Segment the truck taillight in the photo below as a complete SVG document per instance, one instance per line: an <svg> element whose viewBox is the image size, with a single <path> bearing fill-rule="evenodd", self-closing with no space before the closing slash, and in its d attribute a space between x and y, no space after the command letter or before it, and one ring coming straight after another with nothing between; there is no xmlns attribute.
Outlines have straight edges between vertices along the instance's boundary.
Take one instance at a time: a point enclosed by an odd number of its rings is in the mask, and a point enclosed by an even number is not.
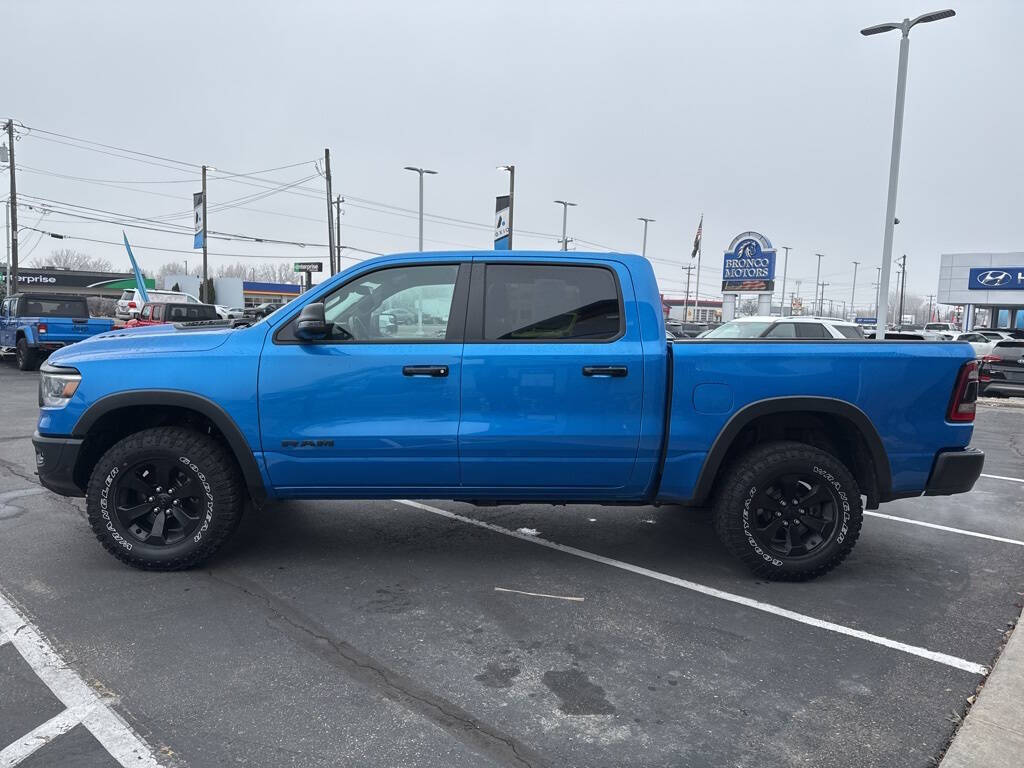
<svg viewBox="0 0 1024 768"><path fill-rule="evenodd" d="M40 334L47 333L48 327L46 323L37 323L37 329Z"/></svg>
<svg viewBox="0 0 1024 768"><path fill-rule="evenodd" d="M137 308L137 305L135 301L129 301L128 303L128 307L132 309Z"/></svg>
<svg viewBox="0 0 1024 768"><path fill-rule="evenodd" d="M976 359L964 364L959 371L947 415L947 421L963 423L974 421L975 417L979 378L979 363Z"/></svg>

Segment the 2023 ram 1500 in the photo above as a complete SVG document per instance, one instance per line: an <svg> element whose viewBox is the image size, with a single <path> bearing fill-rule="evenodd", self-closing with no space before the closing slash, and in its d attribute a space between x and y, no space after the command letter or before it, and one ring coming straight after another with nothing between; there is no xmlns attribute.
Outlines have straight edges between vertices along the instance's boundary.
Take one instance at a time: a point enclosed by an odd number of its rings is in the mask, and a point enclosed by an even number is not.
<svg viewBox="0 0 1024 768"><path fill-rule="evenodd" d="M712 505L718 532L727 548L765 578L804 579L829 571L851 551L862 525L862 508L900 497L965 493L980 475L984 454L970 448L978 367L969 344L843 340L707 340L667 343L658 288L649 262L635 255L532 252L464 252L397 255L361 262L247 328L199 322L115 331L55 353L42 372L36 458L41 482L58 493L86 497L89 521L100 542L121 561L143 568L179 570L207 559L236 528L246 499L444 498L487 504L521 502Z"/></svg>

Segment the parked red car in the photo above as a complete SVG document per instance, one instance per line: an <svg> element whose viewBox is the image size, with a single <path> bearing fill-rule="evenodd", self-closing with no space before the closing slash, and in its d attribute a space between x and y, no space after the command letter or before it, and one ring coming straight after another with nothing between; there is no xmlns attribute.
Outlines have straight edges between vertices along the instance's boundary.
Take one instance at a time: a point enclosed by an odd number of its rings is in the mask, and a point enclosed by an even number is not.
<svg viewBox="0 0 1024 768"><path fill-rule="evenodd" d="M212 320L220 319L214 305L206 304L149 302L144 305L138 317L127 322L125 327L134 327L170 323Z"/></svg>

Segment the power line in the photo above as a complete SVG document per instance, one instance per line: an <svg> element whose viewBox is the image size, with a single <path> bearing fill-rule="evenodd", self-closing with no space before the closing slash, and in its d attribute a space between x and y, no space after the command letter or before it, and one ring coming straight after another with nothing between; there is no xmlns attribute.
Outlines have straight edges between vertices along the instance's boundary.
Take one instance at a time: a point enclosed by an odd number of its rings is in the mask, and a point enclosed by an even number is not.
<svg viewBox="0 0 1024 768"><path fill-rule="evenodd" d="M123 242L98 239L60 233L29 227L23 227L20 229L29 229L43 234L55 239L65 239L119 246L123 247ZM230 258L277 259L292 259L294 256L285 256L212 252L209 255ZM137 245L133 244L133 250L149 250L174 253L192 254L196 252L191 249L178 249L153 246ZM355 247L346 244L343 249L375 256L384 255L383 253Z"/></svg>

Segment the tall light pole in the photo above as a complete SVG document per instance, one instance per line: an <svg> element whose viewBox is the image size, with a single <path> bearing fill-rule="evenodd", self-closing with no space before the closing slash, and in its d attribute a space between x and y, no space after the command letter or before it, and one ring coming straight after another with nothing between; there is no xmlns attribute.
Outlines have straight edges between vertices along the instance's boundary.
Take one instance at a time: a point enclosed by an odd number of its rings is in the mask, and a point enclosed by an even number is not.
<svg viewBox="0 0 1024 768"><path fill-rule="evenodd" d="M419 199L419 235L418 239L419 247L419 251L423 252L423 226L424 204L424 195L423 178L424 174L432 175L436 175L437 171L427 169L418 167L407 166L403 169L418 173Z"/></svg>
<svg viewBox="0 0 1024 768"><path fill-rule="evenodd" d="M513 228L514 206L515 205L514 196L515 165L502 165L497 167L498 170L504 170L508 172L510 177L509 188L509 216L508 227L509 231L508 238L508 247L510 251L513 247Z"/></svg>
<svg viewBox="0 0 1024 768"><path fill-rule="evenodd" d="M877 326L877 322L879 301L881 280L881 267L876 267L877 272L876 279L874 286L876 289L876 299L874 309L874 315L876 322L876 328Z"/></svg>
<svg viewBox="0 0 1024 768"><path fill-rule="evenodd" d="M818 297L818 292L820 285L820 273L821 261L824 256L823 254L818 253L814 255L816 255L818 259L816 277L815 283L816 285L815 299L819 298ZM821 312L819 307L818 313L820 316ZM823 297L823 291L822 294Z"/></svg>
<svg viewBox="0 0 1024 768"><path fill-rule="evenodd" d="M781 315L785 317L785 309L786 281L788 270L788 257L791 247L785 246L781 246L785 252L784 271L782 287L782 300ZM792 307L790 313L792 315Z"/></svg>
<svg viewBox="0 0 1024 768"><path fill-rule="evenodd" d="M556 204L562 205L563 209L562 226L561 251L567 251L567 245L568 241L567 236L567 211L568 207L576 207L576 203L560 200L554 200Z"/></svg>
<svg viewBox="0 0 1024 768"><path fill-rule="evenodd" d="M884 330L888 313L889 276L891 271L892 251L902 135L904 108L905 102L910 30L917 24L931 22L954 16L955 12L951 8L921 15L912 20L906 18L900 23L885 23L862 29L860 34L868 36L900 29L902 35L900 43L895 110L883 245L881 278L878 307L876 314L878 326L883 331L875 335L878 340L884 340Z"/></svg>
<svg viewBox="0 0 1024 768"><path fill-rule="evenodd" d="M857 273L857 269L860 262L856 261L853 261L854 268L853 279L853 286L851 290L851 295L850 306L851 310L853 310L855 298L856 281Z"/></svg>
<svg viewBox="0 0 1024 768"><path fill-rule="evenodd" d="M648 224L655 221L653 218L642 217L638 217L637 221L638 220L643 221L642 257L646 257L646 248L647 238Z"/></svg>

